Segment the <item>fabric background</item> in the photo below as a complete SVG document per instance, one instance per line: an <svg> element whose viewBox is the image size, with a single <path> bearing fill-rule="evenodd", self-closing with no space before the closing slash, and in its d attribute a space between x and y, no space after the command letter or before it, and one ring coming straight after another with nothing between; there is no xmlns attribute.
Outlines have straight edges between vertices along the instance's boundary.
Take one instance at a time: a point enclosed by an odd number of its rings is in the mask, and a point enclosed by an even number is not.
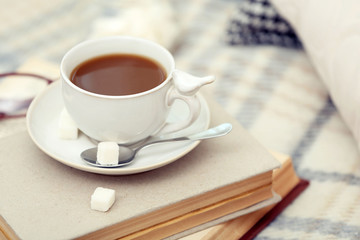
<svg viewBox="0 0 360 240"><path fill-rule="evenodd" d="M170 2L179 23L179 33L176 43L172 48L178 68L201 76L211 74L216 75L217 81L208 87L217 101L266 147L292 156L296 170L300 176L311 181L310 187L255 239L360 239L360 156L355 141L331 100L327 90L317 74L306 53L302 50L288 49L272 46L231 46L225 42L226 29L239 1L202 0L192 1L182 1L174 0ZM118 1L82 0L78 1L64 0L44 1L46 0L13 1L1 0L0 19L3 24L0 25L0 72L13 71L30 59L35 57L58 64L66 51L75 44L92 36L96 19L115 15L125 10L125 4L130 4L128 1ZM26 129L25 120L20 118L0 121L0 136L4 137ZM142 4L142 1L133 1L131 4ZM32 69L37 72L42 70Z"/></svg>

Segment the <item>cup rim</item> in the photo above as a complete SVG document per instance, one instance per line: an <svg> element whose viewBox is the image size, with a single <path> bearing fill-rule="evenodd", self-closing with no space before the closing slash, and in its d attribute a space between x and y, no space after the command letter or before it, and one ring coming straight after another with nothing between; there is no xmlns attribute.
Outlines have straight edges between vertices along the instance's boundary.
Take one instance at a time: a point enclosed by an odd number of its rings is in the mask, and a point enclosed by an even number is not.
<svg viewBox="0 0 360 240"><path fill-rule="evenodd" d="M112 36L110 37L106 37L88 40L79 43L74 46L67 51L63 57L60 64L60 75L63 80L70 86L76 90L82 93L90 96L108 99L122 99L133 98L142 96L147 95L160 89L169 82L172 77L175 67L175 63L174 59L172 55L166 48L155 42L142 38L130 36ZM153 88L143 92L133 94L123 95L108 95L91 92L81 88L76 85L66 76L64 68L64 63L71 53L76 50L83 47L93 44L97 42L105 41L113 41L115 40L130 40L145 43L153 46L163 51L165 55L167 55L170 61L170 70L168 74L166 79L160 84ZM98 55L101 56L101 54Z"/></svg>

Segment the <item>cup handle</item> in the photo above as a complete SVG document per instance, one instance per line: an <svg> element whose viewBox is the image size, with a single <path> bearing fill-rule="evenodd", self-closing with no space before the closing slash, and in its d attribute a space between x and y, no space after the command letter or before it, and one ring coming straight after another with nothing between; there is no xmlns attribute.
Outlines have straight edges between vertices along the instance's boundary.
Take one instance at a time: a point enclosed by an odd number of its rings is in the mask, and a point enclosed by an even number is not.
<svg viewBox="0 0 360 240"><path fill-rule="evenodd" d="M167 95L167 102L168 106L172 105L177 98L183 101L187 104L190 111L188 116L186 120L181 122L170 123L166 123L160 131L155 135L159 135L171 133L181 130L191 125L198 117L201 109L201 105L199 100L196 94L203 85L210 84L215 80L215 76L197 77L182 71L175 69L172 76L174 82L174 86L169 91Z"/></svg>

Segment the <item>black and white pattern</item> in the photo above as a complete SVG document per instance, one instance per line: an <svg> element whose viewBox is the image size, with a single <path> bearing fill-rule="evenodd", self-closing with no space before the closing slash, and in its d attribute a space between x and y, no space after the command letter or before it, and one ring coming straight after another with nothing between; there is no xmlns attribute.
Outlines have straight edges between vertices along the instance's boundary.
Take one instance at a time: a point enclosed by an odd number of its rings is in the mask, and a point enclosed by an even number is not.
<svg viewBox="0 0 360 240"><path fill-rule="evenodd" d="M242 0L240 3L234 15L231 20L227 29L226 40L229 44L234 45L240 44L247 45L255 45L259 44L274 45L292 48L302 48L302 45L296 34L286 20L282 18L268 0Z"/></svg>

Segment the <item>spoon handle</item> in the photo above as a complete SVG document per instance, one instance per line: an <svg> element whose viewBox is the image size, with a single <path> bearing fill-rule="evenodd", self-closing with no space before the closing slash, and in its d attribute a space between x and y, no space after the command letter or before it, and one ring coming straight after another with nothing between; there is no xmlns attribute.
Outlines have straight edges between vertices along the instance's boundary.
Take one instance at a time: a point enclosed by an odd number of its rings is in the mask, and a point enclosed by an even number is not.
<svg viewBox="0 0 360 240"><path fill-rule="evenodd" d="M216 137L223 136L230 132L233 126L229 123L224 123L217 126L195 134L185 137L181 137L166 139L157 140L149 142L139 147L135 150L136 152L145 147L153 144L167 142L177 141L181 141L192 140L190 141L201 140Z"/></svg>
<svg viewBox="0 0 360 240"><path fill-rule="evenodd" d="M224 123L217 126L201 132L188 136L188 139L191 140L199 140L211 138L216 137L223 136L229 133L232 129L232 125L229 123Z"/></svg>

